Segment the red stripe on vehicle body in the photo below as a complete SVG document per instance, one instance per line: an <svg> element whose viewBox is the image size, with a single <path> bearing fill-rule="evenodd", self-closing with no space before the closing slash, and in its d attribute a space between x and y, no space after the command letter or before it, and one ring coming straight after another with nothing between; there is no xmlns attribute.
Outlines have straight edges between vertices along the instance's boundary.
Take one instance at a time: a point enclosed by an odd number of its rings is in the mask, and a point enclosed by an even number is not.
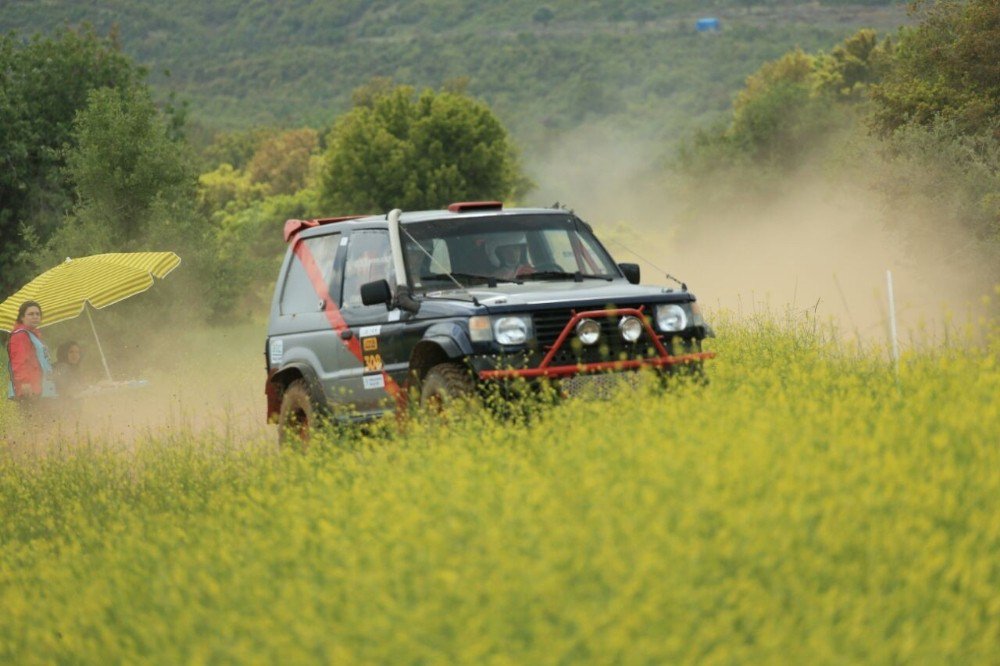
<svg viewBox="0 0 1000 666"><path fill-rule="evenodd" d="M322 274L312 253L304 242L297 240L293 251L295 256L301 263L317 295L324 301L324 312L332 330L336 332L338 339L363 366L364 362L360 340L354 334L346 340L339 335L342 331L350 329L337 305L329 296L329 289L323 279ZM384 369L381 373L383 377L386 391L389 395L398 400L402 392L398 385Z"/></svg>

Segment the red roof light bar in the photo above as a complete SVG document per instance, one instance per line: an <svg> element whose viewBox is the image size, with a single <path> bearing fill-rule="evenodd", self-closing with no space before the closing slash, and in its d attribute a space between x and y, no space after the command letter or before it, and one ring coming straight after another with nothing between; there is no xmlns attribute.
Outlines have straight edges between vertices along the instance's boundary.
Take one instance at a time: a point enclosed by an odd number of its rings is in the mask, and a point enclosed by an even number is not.
<svg viewBox="0 0 1000 666"><path fill-rule="evenodd" d="M459 213L489 210L501 210L503 207L503 203L499 201L476 201L472 202L459 202L453 203L448 206L448 211L454 213Z"/></svg>

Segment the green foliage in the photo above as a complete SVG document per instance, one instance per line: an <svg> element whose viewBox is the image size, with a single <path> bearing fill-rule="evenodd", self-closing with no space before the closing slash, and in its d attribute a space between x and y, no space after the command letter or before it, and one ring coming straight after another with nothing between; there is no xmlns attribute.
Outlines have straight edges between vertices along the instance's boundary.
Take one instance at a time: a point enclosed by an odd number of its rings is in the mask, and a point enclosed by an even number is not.
<svg viewBox="0 0 1000 666"><path fill-rule="evenodd" d="M902 126L912 124L928 126L936 122L954 122L963 134L977 134L997 130L996 124L1000 116L1000 5L994 0L970 0L964 3L953 0L938 0L933 3L922 3L924 14L919 25L901 32L891 67L883 82L872 90L875 107L873 126L883 137Z"/></svg>
<svg viewBox="0 0 1000 666"><path fill-rule="evenodd" d="M245 169L259 146L266 140L273 135L274 131L259 127L253 129L216 134L209 145L202 150L202 156L208 163L210 169L223 164L228 164L238 170Z"/></svg>
<svg viewBox="0 0 1000 666"><path fill-rule="evenodd" d="M189 240L190 206L194 192L194 178L189 157L184 147L170 139L168 127L145 90L100 89L91 93L86 107L78 114L75 124L76 145L67 154L68 172L76 187L79 204L75 214L54 237L53 242L62 251L78 254L88 254L105 248L124 251L140 249L151 243L183 244ZM80 246L69 240L70 234L88 245Z"/></svg>
<svg viewBox="0 0 1000 666"><path fill-rule="evenodd" d="M163 92L172 91L190 102L190 120L211 130L254 127L328 127L336 116L351 109L350 91L379 74L416 87L440 89L446 81L468 76L470 95L487 102L521 146L557 139L556 134L602 119L669 146L707 116L728 110L733 90L758 66L797 45L807 50L824 48L874 20L878 29L894 29L903 17L901 10L862 12L856 7L832 11L790 0L748 3L740 0L658 2L619 0L545 2L557 17L546 25L532 20L539 3L522 0L507 2L429 2L425 0L383 0L368 3L296 0L276 6L246 2L177 0L169 13L137 0L90 3L54 0L41 9L27 2L8 4L0 15L0 29L47 30L51 25L88 19L105 29L117 22L127 52L151 67L151 79ZM711 10L725 11L722 32L707 39L695 33L694 18Z"/></svg>
<svg viewBox="0 0 1000 666"><path fill-rule="evenodd" d="M26 41L14 33L0 36L0 192L0 290L0 294L11 293L37 269L33 253L46 243L73 202L73 185L64 172L65 158L64 146L75 144L73 120L87 104L90 93L97 88L112 88L130 91L143 85L144 72L121 52L116 33L103 38L87 25L78 30L59 29L50 38L37 35Z"/></svg>
<svg viewBox="0 0 1000 666"><path fill-rule="evenodd" d="M380 81L376 90L362 90L357 96L358 103L353 110L338 120L330 134L321 190L321 202L329 211L354 213L383 212L397 207L413 210L439 208L453 201L491 199L510 200L523 191L525 184L506 131L486 105L460 93L428 90L418 95L408 85L384 90Z"/></svg>
<svg viewBox="0 0 1000 666"><path fill-rule="evenodd" d="M284 220L316 217L319 206L314 189L304 189L292 194L275 195L243 203L233 203L213 215L214 243L217 249L213 259L212 286L209 296L210 309L218 315L243 317L261 312L269 301L285 247L281 240L281 230Z"/></svg>
<svg viewBox="0 0 1000 666"><path fill-rule="evenodd" d="M311 128L303 128L285 131L262 142L257 148L246 168L253 182L264 185L270 194L292 194L306 187L310 166L310 161L319 144L319 134Z"/></svg>
<svg viewBox="0 0 1000 666"><path fill-rule="evenodd" d="M933 222L920 222L928 216L915 215L906 235L912 239L927 238L946 248L954 230L963 230L963 242L949 253L951 261L979 262L994 279L1000 279L1000 84L1000 5L992 0L970 0L966 2L942 1L920 4L922 19L917 27L901 31L883 80L872 88L873 108L871 126L885 142L890 157L899 168L883 177L880 184L896 202L935 212Z"/></svg>
<svg viewBox="0 0 1000 666"><path fill-rule="evenodd" d="M536 10L532 16L532 20L543 25L547 25L556 17L554 12L549 6L541 6Z"/></svg>
<svg viewBox="0 0 1000 666"><path fill-rule="evenodd" d="M991 135L965 135L955 122L940 121L928 127L909 125L896 129L891 138L890 168L883 169L873 181L893 208L894 216L903 222L900 235L904 242L927 253L930 247L933 251L929 259L945 264L978 266L986 285L1000 283L1000 142Z"/></svg>

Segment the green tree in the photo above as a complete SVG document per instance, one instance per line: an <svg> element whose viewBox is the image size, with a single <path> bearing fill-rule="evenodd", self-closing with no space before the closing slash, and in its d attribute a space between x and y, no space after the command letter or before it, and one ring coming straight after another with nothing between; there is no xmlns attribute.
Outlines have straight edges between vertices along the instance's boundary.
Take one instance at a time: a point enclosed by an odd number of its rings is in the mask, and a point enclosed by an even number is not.
<svg viewBox="0 0 1000 666"><path fill-rule="evenodd" d="M381 85L360 90L353 109L338 120L330 132L320 191L320 200L329 213L361 213L386 211L393 208L416 209L438 208L456 200L493 199L512 199L527 190L528 182L521 172L506 130L485 104L457 92L426 90L419 95L409 86L389 87Z"/></svg>
<svg viewBox="0 0 1000 666"><path fill-rule="evenodd" d="M542 6L535 11L532 17L533 21L542 25L547 26L555 18L555 14L553 10L547 6Z"/></svg>
<svg viewBox="0 0 1000 666"><path fill-rule="evenodd" d="M1000 138L997 121L1000 116L1000 4L994 0L940 0L934 3L919 3L923 10L922 22L902 32L886 80L873 88L872 94L875 104L873 127L884 137L901 127L912 124L928 127L937 122L953 122L964 135L992 130Z"/></svg>
<svg viewBox="0 0 1000 666"><path fill-rule="evenodd" d="M101 38L88 25L78 29L61 29L51 37L35 36L26 41L15 33L0 36L0 239L0 294L11 293L35 270L33 253L48 240L73 203L73 185L66 177L64 145L74 145L73 122L75 116L86 104L91 91L98 88L129 89L143 85L144 72L121 53L115 33Z"/></svg>
<svg viewBox="0 0 1000 666"><path fill-rule="evenodd" d="M170 125L159 112L145 89L103 89L91 92L87 106L78 113L74 124L76 143L67 153L67 171L76 188L78 203L74 212L52 237L52 244L58 253L86 254L95 251L143 249L152 242L174 249L194 244L198 226L192 215L196 180L186 146L170 139Z"/></svg>
<svg viewBox="0 0 1000 666"><path fill-rule="evenodd" d="M306 186L311 158L319 144L319 134L311 128L301 128L280 133L262 142L257 149L247 168L252 182L264 185L269 194L293 194Z"/></svg>
<svg viewBox="0 0 1000 666"><path fill-rule="evenodd" d="M967 262L974 253L996 280L1000 280L1000 172L1000 4L994 0L942 1L918 4L923 19L915 27L902 31L889 63L887 75L872 91L873 104L872 127L884 141L895 164L901 168L886 173L879 184L902 206L917 201L920 211L935 211L934 222L918 222L922 217L912 215L909 234L934 238L937 246L954 237L972 239L951 258Z"/></svg>

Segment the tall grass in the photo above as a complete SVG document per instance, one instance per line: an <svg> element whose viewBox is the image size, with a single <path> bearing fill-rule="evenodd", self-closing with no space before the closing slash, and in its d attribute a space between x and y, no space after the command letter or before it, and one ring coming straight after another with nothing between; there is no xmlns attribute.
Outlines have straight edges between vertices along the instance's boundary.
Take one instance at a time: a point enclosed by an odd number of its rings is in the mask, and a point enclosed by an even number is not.
<svg viewBox="0 0 1000 666"><path fill-rule="evenodd" d="M550 664L585 663L996 663L1000 635L1000 337L979 346L939 348L905 356L897 377L884 355L843 345L807 324L763 318L749 323L723 322L709 384L624 390L611 402L569 401L523 423L502 423L482 414L446 422L418 420L344 438L332 433L304 454L277 451L270 441L244 441L208 434L139 441L126 450L92 444L41 456L0 455L0 663L157 663L248 662Z"/></svg>

